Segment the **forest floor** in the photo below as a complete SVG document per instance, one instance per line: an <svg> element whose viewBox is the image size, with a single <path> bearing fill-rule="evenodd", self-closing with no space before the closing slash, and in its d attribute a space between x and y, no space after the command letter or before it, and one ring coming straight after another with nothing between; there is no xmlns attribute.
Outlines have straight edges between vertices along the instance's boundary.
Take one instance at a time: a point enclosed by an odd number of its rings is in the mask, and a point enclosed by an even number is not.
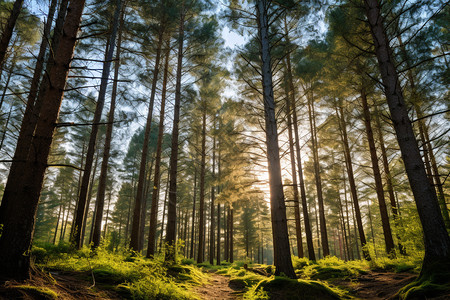
<svg viewBox="0 0 450 300"><path fill-rule="evenodd" d="M95 254L85 249L75 252L64 252L59 249L35 248L33 259L38 260L31 279L21 282L12 281L0 282L0 300L8 299L172 299L176 300L209 299L235 300L240 299L313 299L329 300L344 299L394 299L399 290L416 279L420 267L420 261L411 257L395 259L381 258L370 263L366 261L343 261L335 257L329 257L316 261L310 261L306 258L293 257L293 265L299 279L295 280L279 276L274 276L274 267L270 265L252 264L241 261L232 263L224 262L220 265L196 264L192 259L182 259L178 264L167 266L161 258L149 260L139 255L131 255L127 252L110 252L105 249L99 249ZM423 284L434 295L440 294L442 296L428 299L450 299L450 283L440 285Z"/></svg>
<svg viewBox="0 0 450 300"><path fill-rule="evenodd" d="M94 284L86 279L91 274L76 272L71 272L63 271L61 272L50 272L53 278L36 276L24 283L9 282L0 287L0 299L80 299L124 299L124 296L114 291L113 287L98 282ZM409 273L377 272L370 272L352 280L336 279L328 282L349 291L355 299L389 299L397 293L399 289L406 285L415 279L417 275ZM208 283L194 288L192 291L201 299L230 300L243 299L243 294L245 290L245 286L229 280L231 279L227 276L220 275L210 271L206 271L210 277ZM449 295L431 299L441 300L450 299ZM51 291L55 291L58 297L52 297Z"/></svg>
<svg viewBox="0 0 450 300"><path fill-rule="evenodd" d="M198 287L194 288L194 291L203 299L231 300L238 299L242 299L242 295L246 286L234 282L230 282L230 278L225 276L219 275L213 272L209 272L211 276L208 283Z"/></svg>
<svg viewBox="0 0 450 300"><path fill-rule="evenodd" d="M7 282L0 287L0 300L21 299L62 299L66 300L87 299L123 299L123 297L114 291L113 287L99 283L94 283L86 279L91 275L86 272L78 272L63 271L59 272L51 272L51 277L42 273L34 274L31 279L24 282L17 282L13 281Z"/></svg>
<svg viewBox="0 0 450 300"><path fill-rule="evenodd" d="M339 286L346 290L350 291L353 296L358 299L388 299L392 297L402 288L414 280L417 276L417 274L405 273L381 272L369 272L369 273L362 275L357 278L349 280L338 279L330 281L329 282L334 285Z"/></svg>

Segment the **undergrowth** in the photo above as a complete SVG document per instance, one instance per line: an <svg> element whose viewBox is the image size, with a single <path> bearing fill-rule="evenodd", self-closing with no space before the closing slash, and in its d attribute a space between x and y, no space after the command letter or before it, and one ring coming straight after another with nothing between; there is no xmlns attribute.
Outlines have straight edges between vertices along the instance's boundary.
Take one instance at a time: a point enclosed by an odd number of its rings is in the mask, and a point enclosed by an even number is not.
<svg viewBox="0 0 450 300"><path fill-rule="evenodd" d="M189 291L192 287L207 283L209 277L194 265L176 265L166 266L161 258L147 259L136 253L120 252L109 252L102 248L97 248L95 253L86 247L79 251L53 252L51 247L47 249L40 247L33 250L38 265L45 270L55 270L76 272L85 277L86 280L94 280L101 285L105 285L113 289L123 297L135 299L196 299Z"/></svg>
<svg viewBox="0 0 450 300"><path fill-rule="evenodd" d="M385 257L374 258L370 261L362 260L344 261L334 256L330 256L316 261L311 261L305 258L292 257L293 263L297 276L306 279L315 279L326 280L334 278L351 279L355 279L361 275L366 274L370 271L381 271L401 273L402 272L411 272L416 273L420 272L421 264L421 258L417 256L400 257L398 258L392 259Z"/></svg>
<svg viewBox="0 0 450 300"><path fill-rule="evenodd" d="M272 276L258 282L258 284L252 286L244 295L244 299L252 300L255 299L290 299L294 300L297 299L301 300L318 299L326 300L331 299L351 299L347 292L335 287L331 287L326 282L298 279L291 279L284 277Z"/></svg>

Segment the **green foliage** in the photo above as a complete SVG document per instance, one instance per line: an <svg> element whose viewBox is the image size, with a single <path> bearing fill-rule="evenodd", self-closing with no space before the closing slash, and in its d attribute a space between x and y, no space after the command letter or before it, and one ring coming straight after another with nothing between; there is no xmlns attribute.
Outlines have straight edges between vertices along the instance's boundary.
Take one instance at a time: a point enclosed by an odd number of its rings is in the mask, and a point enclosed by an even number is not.
<svg viewBox="0 0 450 300"><path fill-rule="evenodd" d="M364 261L359 261L345 262L333 256L329 256L316 262L312 262L304 258L294 260L294 268L296 269L296 273L303 278L310 279L318 279L323 280L333 278L351 278L356 277L361 274L365 274L369 268Z"/></svg>
<svg viewBox="0 0 450 300"><path fill-rule="evenodd" d="M311 264L311 261L307 258L306 257L300 258L297 256L292 256L292 261L294 269L302 269L302 268L307 266Z"/></svg>
<svg viewBox="0 0 450 300"><path fill-rule="evenodd" d="M42 256L46 253L51 259L41 266L47 269L70 271L79 272L88 276L94 276L95 280L100 284L112 286L114 290L126 298L139 299L192 299L189 289L193 286L199 285L207 283L207 275L203 273L200 269L192 265L177 265L165 266L162 260L157 259L151 260L145 258L137 254L131 255L127 252L118 252L112 253L107 251L103 248L97 248L95 252L86 247L79 251L71 253L67 252L62 252L50 255L51 246L47 249L35 247L36 254Z"/></svg>
<svg viewBox="0 0 450 300"><path fill-rule="evenodd" d="M184 258L181 260L181 264L184 265L193 265L195 263L194 259L190 259Z"/></svg>
<svg viewBox="0 0 450 300"><path fill-rule="evenodd" d="M422 258L412 256L410 257L402 257L394 259L386 258L388 257L383 257L375 258L369 263L372 270L380 270L398 272L396 273L405 272L414 272L419 273L421 266Z"/></svg>
<svg viewBox="0 0 450 300"><path fill-rule="evenodd" d="M243 268L244 262L236 262L231 265L227 268L224 268L217 271L217 274L221 274L230 277L230 283L240 286L248 288L256 284L267 277L262 276L250 271L248 271Z"/></svg>
<svg viewBox="0 0 450 300"><path fill-rule="evenodd" d="M262 280L256 285L249 289L244 295L244 299L320 299L349 299L350 297L343 291L337 288L333 288L322 282L307 280L296 280L283 277L272 276L271 278Z"/></svg>

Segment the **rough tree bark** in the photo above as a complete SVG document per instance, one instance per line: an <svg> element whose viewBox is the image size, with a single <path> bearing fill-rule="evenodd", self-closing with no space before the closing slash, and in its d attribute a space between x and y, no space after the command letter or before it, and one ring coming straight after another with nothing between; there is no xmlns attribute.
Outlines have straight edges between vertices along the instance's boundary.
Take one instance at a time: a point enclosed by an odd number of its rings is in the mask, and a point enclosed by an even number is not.
<svg viewBox="0 0 450 300"><path fill-rule="evenodd" d="M214 263L214 258L215 252L214 254L215 245L214 240L215 234L214 236L215 224L214 216L215 202L215 184L214 181L211 187L211 193L210 214L210 224L209 253L209 261L212 266ZM213 182L215 178L215 161L216 157L215 153L216 149L215 150L216 144L216 139L215 134L213 139L213 143L212 168L212 172ZM214 120L214 124L215 126L215 122Z"/></svg>
<svg viewBox="0 0 450 300"><path fill-rule="evenodd" d="M64 24L64 32L54 57L54 64L49 71L48 76L51 84L44 97L44 103L27 160L20 179L11 190L10 194L4 196L9 197L10 205L6 206L5 217L2 221L3 225L3 230L0 240L0 277L11 279L24 279L30 276L30 259L29 252L34 232L35 219L41 190L56 122L58 117L65 86L75 45L85 1L71 1Z"/></svg>
<svg viewBox="0 0 450 300"><path fill-rule="evenodd" d="M202 133L201 150L200 180L199 203L199 230L198 245L197 263L202 263L204 260L205 233L205 199L205 180L206 158L206 99L202 99L201 105L203 106L202 119L202 128L201 135Z"/></svg>
<svg viewBox="0 0 450 300"><path fill-rule="evenodd" d="M307 97L309 118L310 127L311 135L311 142L313 155L314 171L317 194L317 197L319 209L320 231L321 242L323 251L323 257L330 255L329 249L327 229L326 226L325 212L323 196L321 175L320 172L320 166L318 154L318 145L317 141L316 130L314 107L313 96L309 96L311 97Z"/></svg>
<svg viewBox="0 0 450 300"><path fill-rule="evenodd" d="M164 69L161 98L161 103L159 121L158 136L156 149L155 168L154 173L151 206L150 221L148 241L147 256L148 258L153 256L155 252L156 233L157 221L158 202L159 198L160 190L160 177L162 146L164 130L165 110L166 98L168 75L169 64L170 50L170 45L168 42L165 56Z"/></svg>
<svg viewBox="0 0 450 300"><path fill-rule="evenodd" d="M195 229L196 205L197 185L197 169L194 161L194 174L193 201L192 215L191 232L190 250L190 254L189 257L193 259L194 257L194 243Z"/></svg>
<svg viewBox="0 0 450 300"><path fill-rule="evenodd" d="M3 68L3 64L4 64L7 51L14 29L16 22L21 11L24 0L16 0L13 5L13 8L7 20L5 25L2 29L2 35L0 39L0 75Z"/></svg>
<svg viewBox="0 0 450 300"><path fill-rule="evenodd" d="M378 157L375 144L371 122L371 117L365 88L364 83L362 83L361 90L361 98L363 109L363 113L364 121L369 148L372 166L373 171L378 202L379 206L382 225L385 243L385 249L388 255L394 258L395 256L395 247L392 235L386 204L382 181L380 169L379 168Z"/></svg>
<svg viewBox="0 0 450 300"><path fill-rule="evenodd" d="M36 127L37 122L44 97L49 87L49 76L44 76L40 85L39 93L37 98L27 102L17 141L12 164L11 164L7 182L4 191L4 195L8 195L11 189L15 189L16 182L19 182L22 175L22 171L25 167L25 163L27 158ZM67 10L68 0L63 0L60 5L51 43L52 47L54 53L58 47ZM2 204L0 208L0 224L3 223L4 212L8 203L8 196L3 197ZM54 64L54 56L49 56L48 60L47 60L46 73L49 73ZM30 95L32 91L30 88Z"/></svg>
<svg viewBox="0 0 450 300"><path fill-rule="evenodd" d="M116 59L114 73L114 77L110 108L108 118L108 123L106 131L105 143L101 168L97 193L95 214L94 218L93 241L93 248L100 246L101 229L104 206L105 199L106 185L110 152L112 137L112 132L114 124L115 104L117 95L118 75L120 64L120 51L122 35L120 31L116 50ZM110 44L110 52L114 51L115 39L118 30L119 22L122 30L123 20L122 0L117 0L116 5L109 44ZM119 15L122 15L120 21L119 20Z"/></svg>
<svg viewBox="0 0 450 300"><path fill-rule="evenodd" d="M308 252L308 256L310 260L315 260L315 254L312 233L311 224L309 216L305 185L304 181L300 147L300 141L298 125L298 120L296 108L295 103L295 90L292 75L292 71L290 58L290 54L287 55L288 76L291 94L291 102L290 100L292 114L294 131L296 152L297 166L298 173L303 215L304 221L304 225L307 243Z"/></svg>
<svg viewBox="0 0 450 300"><path fill-rule="evenodd" d="M359 237L363 253L364 258L370 262L371 258L369 252L367 248L365 248L366 242L367 244L363 226L359 203L354 176L353 167L349 144L348 140L347 129L343 107L342 103L339 103L338 107L336 107L336 114L338 118L339 122L339 127L341 135L341 141L343 146L347 175L349 182L350 187L351 197L353 201L353 206L355 211L355 215Z"/></svg>
<svg viewBox="0 0 450 300"><path fill-rule="evenodd" d="M160 66L160 61L164 32L164 22L161 21L156 52L155 63L155 67L153 73L151 92L147 118L146 128L145 129L143 146L139 171L139 176L135 204L133 212L132 227L130 243L130 248L133 250L138 251L139 247L139 242L141 233L140 228L141 210L144 194L145 172L147 164L148 149L150 137L153 109L157 83Z"/></svg>
<svg viewBox="0 0 450 300"><path fill-rule="evenodd" d="M86 203L89 186L89 182L92 168L96 145L97 135L105 101L106 93L114 50L115 46L115 42L119 19L120 10L116 10L114 17L114 22L110 39L108 42L101 78L100 88L99 92L90 135L86 157L86 161L79 196L77 210L75 218L73 235L70 240L77 249L81 248L83 235L81 234L84 221L84 216L86 208Z"/></svg>
<svg viewBox="0 0 450 300"><path fill-rule="evenodd" d="M302 233L300 215L299 198L297 178L296 168L296 164L294 146L294 142L292 126L292 118L290 110L291 109L289 84L285 81L285 86L286 110L288 131L289 145L290 158L291 166L294 202L294 214L296 234L296 240L298 255L298 257L304 257L303 245L302 240Z"/></svg>
<svg viewBox="0 0 450 300"><path fill-rule="evenodd" d="M389 42L384 26L384 21L380 11L380 7L377 0L365 0L366 13L373 39L379 67L392 120L401 152L406 171L416 204L424 235L425 255L420 277L425 277L430 275L429 273L439 269L444 270L449 270L442 266L448 266L450 261L450 239L441 214L435 190L428 180L420 153L417 141L414 134L401 88L399 79Z"/></svg>
<svg viewBox="0 0 450 300"><path fill-rule="evenodd" d="M180 18L178 42L178 51L177 66L176 81L175 96L174 111L171 148L170 165L169 201L168 199L168 212L166 230L166 238L167 248L165 254L165 262L174 262L176 254L175 244L176 242L176 210L177 196L178 150L178 146L180 113L181 91L181 83L183 56L184 40L185 6L183 0L180 9Z"/></svg>
<svg viewBox="0 0 450 300"><path fill-rule="evenodd" d="M399 215L394 192L391 173L390 171L386 148L383 134L381 125L380 116L377 106L375 106L375 119L377 127L378 139L380 144L380 148L382 156L383 169L384 169L386 184L388 192L393 219L395 228L398 229L399 221ZM404 246L403 246L401 242L399 233L397 231L397 239L399 251L401 255L406 255L406 250Z"/></svg>
<svg viewBox="0 0 450 300"><path fill-rule="evenodd" d="M265 122L267 154L269 177L270 195L272 226L272 231L274 251L274 257L277 275L282 273L291 278L296 278L291 259L287 226L286 209L283 190L279 152L277 127L275 115L275 104L273 90L269 33L269 23L267 9L269 5L267 0L260 0L256 2L256 11L258 27L258 33L260 44L261 72L262 76L263 96L265 116Z"/></svg>

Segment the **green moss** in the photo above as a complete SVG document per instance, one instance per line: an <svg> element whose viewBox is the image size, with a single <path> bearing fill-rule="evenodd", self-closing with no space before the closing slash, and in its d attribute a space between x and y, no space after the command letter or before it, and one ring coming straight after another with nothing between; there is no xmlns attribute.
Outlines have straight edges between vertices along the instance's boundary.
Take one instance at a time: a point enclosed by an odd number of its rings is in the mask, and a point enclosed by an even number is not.
<svg viewBox="0 0 450 300"><path fill-rule="evenodd" d="M47 250L41 247L35 246L33 246L31 252L31 256L37 264L38 263L42 263L47 259L48 255Z"/></svg>
<svg viewBox="0 0 450 300"><path fill-rule="evenodd" d="M20 286L15 286L14 289L22 290L33 297L33 298L44 299L56 299L58 298L58 294L54 291L48 288L44 287L33 286L27 285L18 285Z"/></svg>
<svg viewBox="0 0 450 300"><path fill-rule="evenodd" d="M299 259L295 260L296 272L297 275L303 278L310 279L318 279L322 280L334 278L353 278L357 277L361 274L365 274L367 266L358 261L350 262L345 262L341 260L336 257L327 257L316 262L312 262L308 260Z"/></svg>
<svg viewBox="0 0 450 300"><path fill-rule="evenodd" d="M163 261L157 258L153 259L147 259L138 254L131 255L127 252L119 253L111 253L102 248L98 248L94 254L86 250L81 252L61 254L56 258L49 260L46 264L41 266L48 269L78 272L87 276L89 281L92 273L96 281L100 283L109 285L121 295L125 298L140 299L192 299L189 290L195 286L207 283L208 275L202 272L198 267L191 265L174 265L166 266Z"/></svg>
<svg viewBox="0 0 450 300"><path fill-rule="evenodd" d="M377 271L390 271L399 273L402 272L419 272L421 265L422 259L415 256L410 257L400 257L395 259L391 259L386 257L380 257L372 260L369 264L371 269Z"/></svg>
<svg viewBox="0 0 450 300"><path fill-rule="evenodd" d="M401 299L423 299L445 295L450 297L450 261L444 260L426 266L422 271L418 278L400 290L397 295Z"/></svg>
<svg viewBox="0 0 450 300"><path fill-rule="evenodd" d="M195 263L194 259L187 259L185 258L181 260L181 264L184 265L193 265Z"/></svg>
<svg viewBox="0 0 450 300"><path fill-rule="evenodd" d="M261 281L247 292L244 297L246 299L290 299L294 300L298 299L303 300L321 299L325 300L332 299L346 299L350 298L345 292L336 288L332 288L326 284L318 281L302 280L295 280L284 277L273 277L269 279L265 279Z"/></svg>
<svg viewBox="0 0 450 300"><path fill-rule="evenodd" d="M294 269L301 269L311 264L312 263L309 259L304 257L302 258L300 258L296 256L292 256L292 261Z"/></svg>

